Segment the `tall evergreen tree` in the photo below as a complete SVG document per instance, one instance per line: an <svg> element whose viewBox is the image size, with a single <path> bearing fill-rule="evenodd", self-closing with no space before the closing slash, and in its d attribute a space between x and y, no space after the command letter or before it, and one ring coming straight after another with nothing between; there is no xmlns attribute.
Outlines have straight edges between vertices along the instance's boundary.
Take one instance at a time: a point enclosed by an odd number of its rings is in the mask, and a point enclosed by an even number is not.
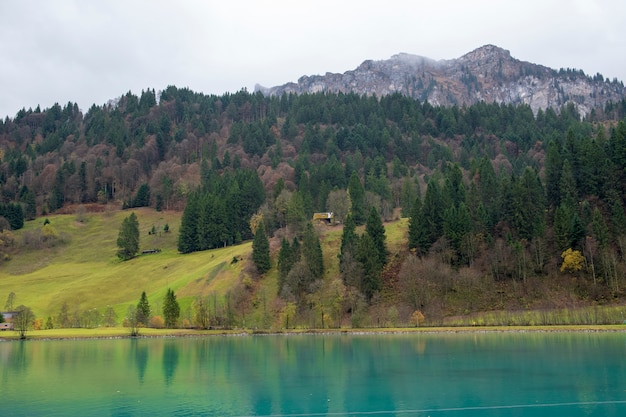
<svg viewBox="0 0 626 417"><path fill-rule="evenodd" d="M496 222L498 207L498 182L492 163L487 157L483 157L480 162L477 181L477 189L480 201L479 205L482 205L481 221L487 231L491 231L497 221Z"/></svg>
<svg viewBox="0 0 626 417"><path fill-rule="evenodd" d="M461 202L458 207L452 206L448 207L444 212L443 225L443 232L452 247L460 256L462 243L464 239L470 232L472 227L470 214L465 204Z"/></svg>
<svg viewBox="0 0 626 417"><path fill-rule="evenodd" d="M196 251L199 247L198 240L198 226L200 214L200 206L198 197L196 193L192 193L189 197L182 216L178 240L178 251L181 253L188 253Z"/></svg>
<svg viewBox="0 0 626 417"><path fill-rule="evenodd" d="M148 184L144 183L138 189L135 197L132 202L132 207L146 207L150 205L150 188Z"/></svg>
<svg viewBox="0 0 626 417"><path fill-rule="evenodd" d="M118 250L117 254L120 259L127 260L136 256L139 251L139 223L134 212L123 220L118 236L117 241Z"/></svg>
<svg viewBox="0 0 626 417"><path fill-rule="evenodd" d="M350 211L354 222L357 226L364 224L366 219L365 210L365 192L358 175L355 170L353 171L349 180L348 191L351 204Z"/></svg>
<svg viewBox="0 0 626 417"><path fill-rule="evenodd" d="M401 217L406 218L411 216L411 211L416 198L419 196L419 189L417 184L409 177L405 177L403 181L400 193L400 197Z"/></svg>
<svg viewBox="0 0 626 417"><path fill-rule="evenodd" d="M426 254L434 242L441 237L443 232L442 228L443 224L443 213L445 209L442 199L441 191L436 179L432 178L428 183L428 187L425 194L417 229L418 231L418 236L416 241L417 245L417 251L422 254Z"/></svg>
<svg viewBox="0 0 626 417"><path fill-rule="evenodd" d="M137 318L138 322L145 326L147 326L149 322L151 311L149 303L145 291L142 291L140 299L137 305Z"/></svg>
<svg viewBox="0 0 626 417"><path fill-rule="evenodd" d="M302 257L306 264L312 276L313 280L322 279L324 272L323 254L319 238L312 225L311 222L307 223L303 237L302 246Z"/></svg>
<svg viewBox="0 0 626 417"><path fill-rule="evenodd" d="M592 226L593 234L600 248L603 249L607 247L609 240L609 233L608 228L600 211L597 207L593 210Z"/></svg>
<svg viewBox="0 0 626 417"><path fill-rule="evenodd" d="M253 240L252 249L252 258L259 273L263 274L268 271L271 267L269 242L265 230L264 222L261 221L258 226Z"/></svg>
<svg viewBox="0 0 626 417"><path fill-rule="evenodd" d="M164 298L163 305L163 315L166 327L171 328L175 327L177 322L180 315L180 307L175 294L169 287Z"/></svg>
<svg viewBox="0 0 626 417"><path fill-rule="evenodd" d="M340 251L338 255L340 267L340 269L343 273L343 260L345 260L349 253L353 256L356 252L357 245L359 237L356 233L356 226L354 222L351 214L348 214L345 221L342 233L342 237L341 242Z"/></svg>
<svg viewBox="0 0 626 417"><path fill-rule="evenodd" d="M281 241L281 247L278 256L277 266L278 270L278 290L279 294L281 293L283 286L290 271L293 265L292 259L293 259L291 247L288 240L284 236Z"/></svg>
<svg viewBox="0 0 626 417"><path fill-rule="evenodd" d="M387 253L385 229L380 216L375 207L372 207L366 221L366 233L369 235L376 250L378 259L380 265L385 265L387 262L388 251Z"/></svg>
<svg viewBox="0 0 626 417"><path fill-rule="evenodd" d="M0 216L4 217L8 222L12 230L16 230L21 229L24 225L24 213L21 204L11 202L7 204L0 204Z"/></svg>
<svg viewBox="0 0 626 417"><path fill-rule="evenodd" d="M360 283L360 290L369 303L371 301L375 293L381 289L382 285L382 279L381 274L383 266L380 261L378 250L373 240L368 233L364 233L358 241L357 259L362 266L362 273Z"/></svg>
<svg viewBox="0 0 626 417"><path fill-rule="evenodd" d="M32 220L36 218L37 212L36 196L33 190L28 188L29 187L24 186L21 195L20 200L24 205L24 220Z"/></svg>
<svg viewBox="0 0 626 417"><path fill-rule="evenodd" d="M559 184L560 200L561 204L566 204L571 210L578 205L578 195L576 183L572 167L568 159L565 159L562 165L561 176Z"/></svg>
<svg viewBox="0 0 626 417"><path fill-rule="evenodd" d="M466 190L463 181L462 171L458 165L455 164L448 168L444 184L443 194L446 201L446 205L453 205L454 207L458 207L460 203L465 202L466 194Z"/></svg>
<svg viewBox="0 0 626 417"><path fill-rule="evenodd" d="M420 246L420 228L419 230L420 222L420 218L422 206L421 200L418 196L414 201L411 209L408 227L408 245L410 250L417 250Z"/></svg>
<svg viewBox="0 0 626 417"><path fill-rule="evenodd" d="M548 204L552 207L556 208L560 203L560 198L561 194L560 190L561 174L563 162L561 156L559 143L555 141L551 141L548 145L546 156L545 165L546 193Z"/></svg>
<svg viewBox="0 0 626 417"><path fill-rule="evenodd" d="M569 248L571 244L571 236L572 226L571 221L572 217L572 213L566 205L561 204L555 210L553 226L554 228L554 238L556 247L559 252L562 252Z"/></svg>

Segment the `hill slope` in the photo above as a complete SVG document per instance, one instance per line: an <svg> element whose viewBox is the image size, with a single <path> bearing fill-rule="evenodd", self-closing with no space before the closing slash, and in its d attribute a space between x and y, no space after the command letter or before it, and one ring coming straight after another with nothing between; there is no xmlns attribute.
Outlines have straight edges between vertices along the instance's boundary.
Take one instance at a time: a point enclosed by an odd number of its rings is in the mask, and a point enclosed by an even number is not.
<svg viewBox="0 0 626 417"><path fill-rule="evenodd" d="M121 262L116 256L116 239L122 219L129 215L131 211L119 211L106 214L88 214L84 223L78 222L75 215L56 215L48 217L50 223L59 233L59 241L54 246L40 249L23 249L0 269L0 293L4 298L11 292L15 292L15 306L22 304L30 306L38 317L57 316L63 303L67 303L71 313L78 311L82 313L95 308L102 314L107 306L113 306L120 320L124 317L129 304L137 305L141 291L146 291L155 314L160 314L159 307L168 287L174 289L184 308L190 304L193 297L214 292L221 297L230 288L235 286L244 263L232 263L233 259L244 259L251 248L249 243L217 250L181 255L175 250L180 213L172 212L159 212L149 209L137 209L136 213L140 224L141 249L158 248L163 250L159 253L139 256L129 261ZM22 241L25 235L41 227L42 220L27 222L25 228L17 233L17 240ZM162 231L166 223L172 228L170 234ZM148 234L154 224L157 233L153 236Z"/></svg>

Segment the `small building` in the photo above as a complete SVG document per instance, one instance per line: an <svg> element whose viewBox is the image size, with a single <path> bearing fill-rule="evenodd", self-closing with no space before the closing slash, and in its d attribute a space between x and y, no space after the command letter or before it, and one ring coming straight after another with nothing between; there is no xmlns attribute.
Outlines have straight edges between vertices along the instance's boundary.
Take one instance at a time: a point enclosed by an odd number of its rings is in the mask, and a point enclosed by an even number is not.
<svg viewBox="0 0 626 417"><path fill-rule="evenodd" d="M14 330L14 324L11 322L2 322L4 323L0 323L0 331L13 330Z"/></svg>
<svg viewBox="0 0 626 417"><path fill-rule="evenodd" d="M20 313L16 311L0 311L0 313L2 316L5 322L12 322L15 317Z"/></svg>
<svg viewBox="0 0 626 417"><path fill-rule="evenodd" d="M320 212L318 213L314 213L313 216L313 221L320 222L324 222L328 224L333 224L334 222L334 213L332 212Z"/></svg>

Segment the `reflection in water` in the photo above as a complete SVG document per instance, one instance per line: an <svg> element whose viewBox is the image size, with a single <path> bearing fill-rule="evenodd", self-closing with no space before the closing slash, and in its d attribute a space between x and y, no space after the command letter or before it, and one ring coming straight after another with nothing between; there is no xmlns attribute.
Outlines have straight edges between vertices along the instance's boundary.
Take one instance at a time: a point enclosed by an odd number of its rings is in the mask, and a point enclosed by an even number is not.
<svg viewBox="0 0 626 417"><path fill-rule="evenodd" d="M331 335L269 336L43 342L36 341L0 343L0 371L3 400L0 404L0 416L57 415L67 416L194 415L242 416L249 415L429 415L418 410L463 410L458 416L515 414L521 416L549 414L559 416L598 415L626 415L626 363L623 359L625 337L621 334L569 334L565 335L479 334L475 335Z"/></svg>
<svg viewBox="0 0 626 417"><path fill-rule="evenodd" d="M177 365L178 367L179 355L179 348L176 344L176 340L166 340L163 349L163 369L165 384L168 385L172 382Z"/></svg>
<svg viewBox="0 0 626 417"><path fill-rule="evenodd" d="M30 352L26 348L26 342L22 340L10 344L14 344L14 349L0 351L0 361L2 372L3 387L6 383L10 383L10 375L17 373L26 373L28 366L28 356Z"/></svg>
<svg viewBox="0 0 626 417"><path fill-rule="evenodd" d="M136 338L130 338L130 356L135 363L137 370L139 383L143 383L146 370L148 363L148 347L145 341L141 341Z"/></svg>

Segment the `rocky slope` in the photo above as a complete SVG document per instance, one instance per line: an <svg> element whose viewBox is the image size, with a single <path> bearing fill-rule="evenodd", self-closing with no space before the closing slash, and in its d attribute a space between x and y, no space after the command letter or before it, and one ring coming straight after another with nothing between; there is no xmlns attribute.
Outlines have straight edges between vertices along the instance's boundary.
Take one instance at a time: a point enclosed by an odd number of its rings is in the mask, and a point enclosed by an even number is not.
<svg viewBox="0 0 626 417"><path fill-rule="evenodd" d="M366 60L357 68L342 74L330 73L323 75L303 76L297 82L268 88L257 85L255 89L267 95L280 95L284 93L349 92L380 96L398 93L436 105L469 105L480 101L529 105L535 113L540 109L557 108L572 102L583 117L594 108L604 107L607 101L617 102L626 97L626 90L622 82L605 80L600 74L591 77L578 70L556 70L513 58L508 51L493 45L486 45L456 59L436 61L420 56L403 53L395 55L387 60L376 61Z"/></svg>

